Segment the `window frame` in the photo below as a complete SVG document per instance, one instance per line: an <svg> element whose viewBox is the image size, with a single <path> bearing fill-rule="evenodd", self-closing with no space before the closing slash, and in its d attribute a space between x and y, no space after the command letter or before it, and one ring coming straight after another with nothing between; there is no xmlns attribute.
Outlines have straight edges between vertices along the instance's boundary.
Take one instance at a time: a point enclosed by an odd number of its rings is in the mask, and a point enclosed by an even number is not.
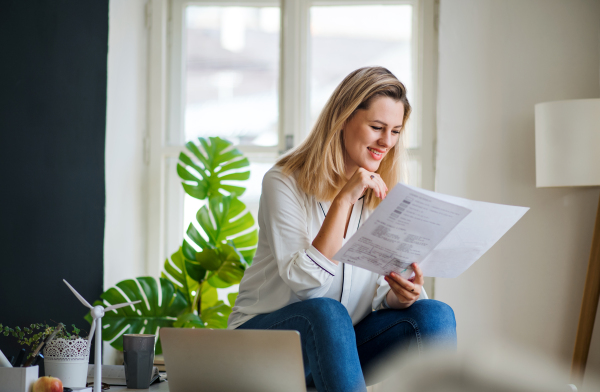
<svg viewBox="0 0 600 392"><path fill-rule="evenodd" d="M184 93L183 84L170 83L174 80L184 81L184 68L182 50L185 46L183 30L183 10L186 5L195 4L210 6L281 6L279 92L279 144L273 147L249 146L238 146L251 160L266 156L275 157L302 141L308 133L309 116L310 46L309 26L310 6L370 5L392 5L409 4L413 6L413 39L416 44L412 48L415 91L413 97L416 103L413 115L419 139L419 147L407 149L410 157L418 159L421 164L420 187L435 190L435 162L436 126L435 115L437 76L437 18L440 0L279 0L196 1L182 0L149 0L146 10L146 19L149 26L148 85L148 134L144 142L149 167L148 182L147 243L147 270L150 274L160 272L165 259L176 247L170 248L168 244L181 243L181 230L183 223L183 191L178 187L167 184L166 163L168 159L177 159L180 152L185 150L182 131L183 109L175 116L173 108L181 108ZM170 144L174 136L179 140L179 145ZM431 286L428 291L433 295Z"/></svg>

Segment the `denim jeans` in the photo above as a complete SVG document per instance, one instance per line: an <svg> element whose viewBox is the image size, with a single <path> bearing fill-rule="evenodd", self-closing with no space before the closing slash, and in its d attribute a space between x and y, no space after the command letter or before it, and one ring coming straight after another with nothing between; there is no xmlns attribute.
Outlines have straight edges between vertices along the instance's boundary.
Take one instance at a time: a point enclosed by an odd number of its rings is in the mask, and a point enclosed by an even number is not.
<svg viewBox="0 0 600 392"><path fill-rule="evenodd" d="M427 299L417 301L410 307L402 310L390 309L374 311L354 326L346 308L338 301L328 298L316 298L291 304L272 313L257 315L237 328L240 329L262 329L295 330L300 332L307 387L316 386L318 391L365 392L366 386L363 374L369 372L379 359L394 350L420 350L435 346L456 347L456 326L453 310L447 305L439 301Z"/></svg>

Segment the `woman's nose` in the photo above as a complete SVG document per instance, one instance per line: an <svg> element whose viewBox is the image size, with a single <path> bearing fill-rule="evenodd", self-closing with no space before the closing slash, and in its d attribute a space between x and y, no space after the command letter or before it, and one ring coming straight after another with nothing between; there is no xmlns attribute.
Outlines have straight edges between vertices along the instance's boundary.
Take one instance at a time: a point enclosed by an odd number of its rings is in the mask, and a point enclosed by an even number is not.
<svg viewBox="0 0 600 392"><path fill-rule="evenodd" d="M391 147L393 142L392 140L392 136L391 132L385 132L381 137L379 141L379 143L382 147L389 148Z"/></svg>

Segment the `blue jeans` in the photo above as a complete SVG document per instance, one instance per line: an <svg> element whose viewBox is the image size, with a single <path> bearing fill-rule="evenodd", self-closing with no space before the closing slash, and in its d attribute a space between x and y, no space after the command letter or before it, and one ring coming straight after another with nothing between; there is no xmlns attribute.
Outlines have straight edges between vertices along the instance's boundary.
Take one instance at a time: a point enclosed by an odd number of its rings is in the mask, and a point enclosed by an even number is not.
<svg viewBox="0 0 600 392"><path fill-rule="evenodd" d="M417 301L409 308L401 310L389 309L374 311L354 326L346 308L338 301L328 298L316 298L291 304L272 313L257 315L237 328L240 329L262 329L295 330L300 332L307 387L316 386L318 391L366 392L366 386L363 373L368 373L376 363L378 359L395 350L419 350L436 346L456 347L456 327L453 309L439 301L427 299Z"/></svg>

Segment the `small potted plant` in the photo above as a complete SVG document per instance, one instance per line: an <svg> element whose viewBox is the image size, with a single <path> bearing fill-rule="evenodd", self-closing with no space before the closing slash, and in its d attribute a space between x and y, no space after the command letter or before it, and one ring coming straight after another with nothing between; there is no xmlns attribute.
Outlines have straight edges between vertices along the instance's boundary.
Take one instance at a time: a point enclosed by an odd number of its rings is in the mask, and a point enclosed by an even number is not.
<svg viewBox="0 0 600 392"><path fill-rule="evenodd" d="M65 329L63 329L64 333L59 333L56 338L47 343L43 350L44 358L45 374L61 379L63 386L73 388L81 388L86 386L87 375L89 360L90 348L88 340L78 335L81 331L74 326L71 334Z"/></svg>
<svg viewBox="0 0 600 392"><path fill-rule="evenodd" d="M53 340L47 343L43 349L45 374L60 379L65 387L85 387L86 383L89 358L89 348L88 341L79 335L81 331L72 324L72 332L69 332L67 328L61 328ZM21 328L16 326L14 329L0 325L0 330L6 337L10 334L17 339L19 344L31 347L30 354L42 342L56 330L59 326L50 326L46 324L32 324L28 327Z"/></svg>

